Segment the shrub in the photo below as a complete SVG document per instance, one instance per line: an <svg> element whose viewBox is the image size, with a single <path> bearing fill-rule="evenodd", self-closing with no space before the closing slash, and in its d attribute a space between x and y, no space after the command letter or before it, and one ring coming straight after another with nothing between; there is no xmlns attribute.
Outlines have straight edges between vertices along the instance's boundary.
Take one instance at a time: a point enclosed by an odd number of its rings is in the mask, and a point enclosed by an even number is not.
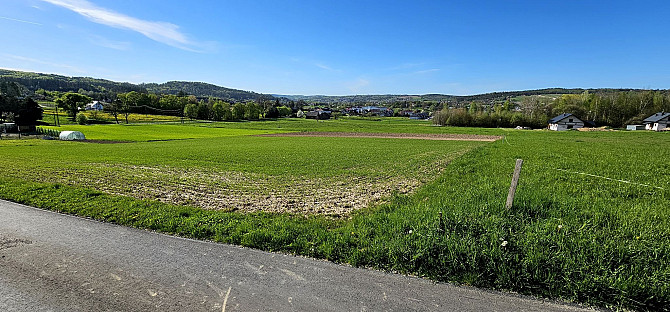
<svg viewBox="0 0 670 312"><path fill-rule="evenodd" d="M84 113L78 113L76 116L76 122L81 125L86 125L88 123L88 119Z"/></svg>

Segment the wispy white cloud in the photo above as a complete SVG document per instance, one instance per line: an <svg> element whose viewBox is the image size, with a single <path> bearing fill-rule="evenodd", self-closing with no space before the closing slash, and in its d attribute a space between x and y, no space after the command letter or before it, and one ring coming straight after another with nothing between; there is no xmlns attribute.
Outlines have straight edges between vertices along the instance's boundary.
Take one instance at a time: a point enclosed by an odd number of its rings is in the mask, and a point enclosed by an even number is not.
<svg viewBox="0 0 670 312"><path fill-rule="evenodd" d="M354 93L358 93L362 91L363 89L369 85L370 85L370 80L362 78L359 78L355 80L347 83L347 85L348 89Z"/></svg>
<svg viewBox="0 0 670 312"><path fill-rule="evenodd" d="M40 26L44 25L43 24L35 22L18 19L11 18L2 16L0 16L0 19L8 20L11 21L25 23Z"/></svg>
<svg viewBox="0 0 670 312"><path fill-rule="evenodd" d="M336 72L344 72L340 69L334 68L330 66L325 64L324 62L316 60L304 59L297 57L290 57L289 60L294 63L300 64L302 66L313 66L327 71Z"/></svg>
<svg viewBox="0 0 670 312"><path fill-rule="evenodd" d="M388 68L388 70L394 70L392 71L399 70L406 70L411 69L422 66L426 63L415 63L407 62L409 63L404 63Z"/></svg>
<svg viewBox="0 0 670 312"><path fill-rule="evenodd" d="M67 9L82 15L93 22L116 28L129 30L137 32L155 41L185 50L196 52L202 52L205 45L194 41L179 30L179 26L171 23L165 22L147 21L133 17L104 8L98 6L86 0L41 0Z"/></svg>
<svg viewBox="0 0 670 312"><path fill-rule="evenodd" d="M322 69L330 71L334 71L334 69L326 65L319 63L315 63L314 65Z"/></svg>
<svg viewBox="0 0 670 312"><path fill-rule="evenodd" d="M96 45L117 50L125 51L130 49L131 48L131 44L130 42L120 41L115 41L96 35L92 35L89 39L90 42Z"/></svg>
<svg viewBox="0 0 670 312"><path fill-rule="evenodd" d="M413 72L413 74L424 74L440 71L440 69L428 69L426 70L421 70Z"/></svg>
<svg viewBox="0 0 670 312"><path fill-rule="evenodd" d="M29 64L35 64L40 65L40 69L46 66L58 69L62 69L66 70L65 75L71 75L71 73L85 74L87 71L77 67L66 64L58 63L51 62L37 59L29 58L24 56L8 54L3 54L2 56L7 59L17 61L23 65L22 67L30 67ZM35 71L33 70L27 70L30 71Z"/></svg>
<svg viewBox="0 0 670 312"><path fill-rule="evenodd" d="M318 62L314 64L316 67L329 71L334 72L342 72L342 70L336 69L333 68L329 66L322 63L318 63Z"/></svg>

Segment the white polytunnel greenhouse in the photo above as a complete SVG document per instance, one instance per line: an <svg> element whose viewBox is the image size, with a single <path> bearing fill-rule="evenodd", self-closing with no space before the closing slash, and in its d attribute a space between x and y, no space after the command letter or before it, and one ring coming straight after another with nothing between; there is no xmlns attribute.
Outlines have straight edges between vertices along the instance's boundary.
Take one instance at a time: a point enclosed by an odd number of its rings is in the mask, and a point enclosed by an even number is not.
<svg viewBox="0 0 670 312"><path fill-rule="evenodd" d="M86 139L83 133L79 131L62 131L60 134L59 139L62 140L69 140L67 141L76 140L86 140Z"/></svg>

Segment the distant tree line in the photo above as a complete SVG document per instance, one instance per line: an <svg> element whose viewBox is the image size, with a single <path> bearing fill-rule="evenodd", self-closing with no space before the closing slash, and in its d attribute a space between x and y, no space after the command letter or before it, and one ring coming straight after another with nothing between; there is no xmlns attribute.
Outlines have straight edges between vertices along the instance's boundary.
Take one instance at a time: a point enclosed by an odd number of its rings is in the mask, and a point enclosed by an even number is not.
<svg viewBox="0 0 670 312"><path fill-rule="evenodd" d="M595 93L585 91L580 94L564 94L554 98L546 96L535 95L523 97L519 103L514 103L509 100L491 105L487 105L474 101L466 108L445 108L435 114L433 122L440 125L484 127L508 127L523 126L537 128L546 127L549 119L563 113L572 113L581 119L594 122L597 126L624 127L628 124L640 124L644 118L661 111L670 111L670 94L666 91L637 90L633 91L626 91Z"/></svg>
<svg viewBox="0 0 670 312"><path fill-rule="evenodd" d="M210 100L209 102L201 101L197 103L190 103L185 106L184 111L184 116L193 119L198 119L220 121L247 120L257 120L261 118L276 118L292 116L294 113L292 109L286 106L281 106L276 102L273 104L266 102L257 103L253 101L232 103L219 100Z"/></svg>
<svg viewBox="0 0 670 312"><path fill-rule="evenodd" d="M194 119L219 121L242 120L257 120L261 118L275 118L291 116L297 111L297 107L292 108L280 104L279 100L271 101L267 100L263 101L229 102L217 98L199 99L193 95L187 95L183 92L177 95L167 94L159 95L151 93L132 92L118 94L115 100L105 106L105 110L114 116L117 123L119 114L123 116L127 124L129 113L166 115L179 116Z"/></svg>

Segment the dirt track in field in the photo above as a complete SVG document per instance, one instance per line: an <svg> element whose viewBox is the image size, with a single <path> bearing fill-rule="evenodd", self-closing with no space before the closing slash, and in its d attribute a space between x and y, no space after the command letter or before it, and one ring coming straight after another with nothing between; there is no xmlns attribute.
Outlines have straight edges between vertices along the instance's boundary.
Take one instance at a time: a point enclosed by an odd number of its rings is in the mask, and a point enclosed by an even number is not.
<svg viewBox="0 0 670 312"><path fill-rule="evenodd" d="M481 141L492 142L503 138L499 136L467 134L428 134L406 133L363 133L341 132L295 132L293 133L263 134L256 136L267 137L340 137L363 138L381 138L404 139L440 140L474 141Z"/></svg>

